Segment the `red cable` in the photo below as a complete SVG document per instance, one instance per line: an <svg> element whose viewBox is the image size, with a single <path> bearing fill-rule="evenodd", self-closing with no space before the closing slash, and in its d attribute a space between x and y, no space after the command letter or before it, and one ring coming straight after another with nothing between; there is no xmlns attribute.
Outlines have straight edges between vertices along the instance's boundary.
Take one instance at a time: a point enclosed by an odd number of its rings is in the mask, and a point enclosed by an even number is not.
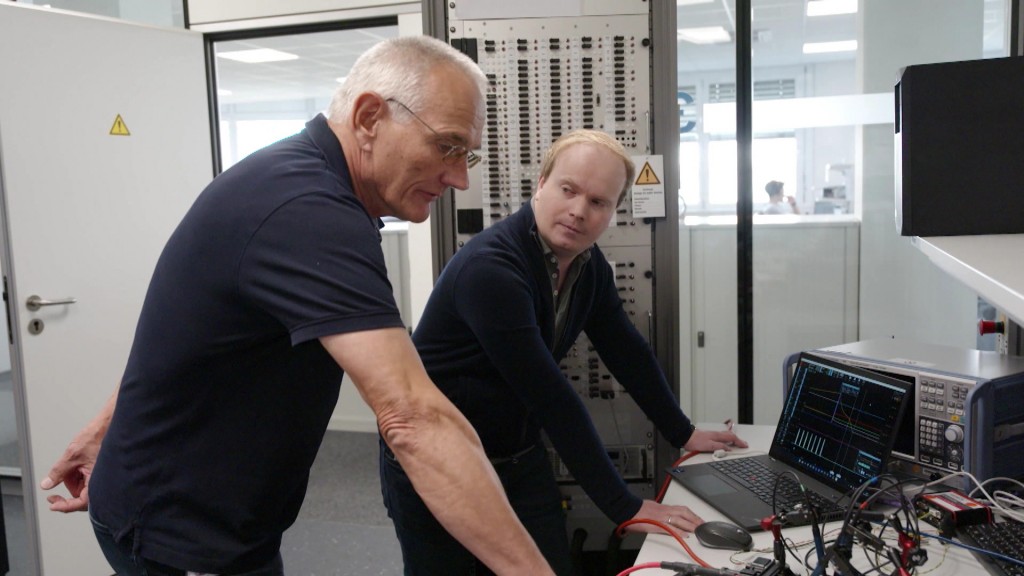
<svg viewBox="0 0 1024 576"><path fill-rule="evenodd" d="M635 524L650 524L658 527L671 536L683 547L691 558L699 565L708 568L713 567L696 555L686 542L667 526L660 522L648 519L638 518L640 519L632 519L622 523L617 528L615 533L621 538L625 527Z"/></svg>
<svg viewBox="0 0 1024 576"><path fill-rule="evenodd" d="M697 556L684 540L683 540L674 532L665 525L657 521L646 519L632 519L619 525L616 530L616 534L621 538L625 527L634 524L645 523L654 525L660 528L666 533L672 536L700 566L707 567L712 567ZM656 568L660 567L660 563L647 563L635 566L620 573L618 576L624 576L638 570L646 568ZM666 474L665 479L654 501L661 502L671 481L671 476ZM673 467L677 466L688 459L701 453L698 451L692 451L683 455L672 464Z"/></svg>
<svg viewBox="0 0 1024 576"><path fill-rule="evenodd" d="M624 576L643 569L654 568L661 568L661 562L649 562L642 564L638 565L625 569L616 576Z"/></svg>

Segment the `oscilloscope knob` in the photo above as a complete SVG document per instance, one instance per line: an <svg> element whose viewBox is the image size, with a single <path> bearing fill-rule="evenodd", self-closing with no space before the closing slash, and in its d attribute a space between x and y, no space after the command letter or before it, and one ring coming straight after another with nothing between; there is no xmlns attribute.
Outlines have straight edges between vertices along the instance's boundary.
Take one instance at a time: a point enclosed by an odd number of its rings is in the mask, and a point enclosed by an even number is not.
<svg viewBox="0 0 1024 576"><path fill-rule="evenodd" d="M944 435L947 441L954 443L959 443L963 441L964 435L963 429L957 425L951 425L946 428Z"/></svg>

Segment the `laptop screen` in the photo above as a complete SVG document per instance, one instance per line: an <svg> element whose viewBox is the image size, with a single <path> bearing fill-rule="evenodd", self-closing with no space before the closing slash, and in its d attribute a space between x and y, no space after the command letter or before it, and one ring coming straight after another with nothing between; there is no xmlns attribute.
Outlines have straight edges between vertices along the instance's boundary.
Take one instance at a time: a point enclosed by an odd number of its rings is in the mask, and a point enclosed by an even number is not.
<svg viewBox="0 0 1024 576"><path fill-rule="evenodd" d="M846 492L884 472L895 438L897 427L910 394L910 385L897 379L803 353L798 362L770 451L771 456L821 481L839 491Z"/></svg>

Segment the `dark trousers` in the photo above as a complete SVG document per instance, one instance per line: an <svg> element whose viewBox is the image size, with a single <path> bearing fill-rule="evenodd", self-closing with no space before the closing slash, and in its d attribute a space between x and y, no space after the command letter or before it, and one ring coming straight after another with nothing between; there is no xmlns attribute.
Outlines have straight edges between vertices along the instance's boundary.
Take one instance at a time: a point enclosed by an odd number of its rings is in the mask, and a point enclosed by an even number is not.
<svg viewBox="0 0 1024 576"><path fill-rule="evenodd" d="M440 575L473 576L493 574L441 526L414 490L408 477L382 439L380 445L380 471L383 500L394 523L403 556L405 576L436 576ZM572 572L565 513L562 507L561 496L553 476L546 451L541 444L516 458L497 462L494 466L513 509L555 572L561 576L567 576ZM487 525L476 527L481 531L494 529Z"/></svg>
<svg viewBox="0 0 1024 576"><path fill-rule="evenodd" d="M186 576L187 570L178 569L161 564L139 557L134 551L134 534L130 534L119 542L115 541L111 530L94 519L90 515L97 540L105 557L117 576ZM230 576L284 576L283 563L279 553L274 559L265 565L255 570L243 572L232 572Z"/></svg>

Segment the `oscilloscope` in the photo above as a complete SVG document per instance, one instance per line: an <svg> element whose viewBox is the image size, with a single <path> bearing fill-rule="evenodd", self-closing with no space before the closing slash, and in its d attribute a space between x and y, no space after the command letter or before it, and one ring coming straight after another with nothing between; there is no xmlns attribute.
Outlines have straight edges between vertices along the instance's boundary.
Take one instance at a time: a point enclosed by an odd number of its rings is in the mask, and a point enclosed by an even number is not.
<svg viewBox="0 0 1024 576"><path fill-rule="evenodd" d="M1024 405L1024 357L903 340L875 339L816 349L813 353L844 363L865 368L913 384L913 405L905 411L892 454L892 461L898 470L924 477L936 477L959 471L969 472L981 481L998 476L1024 478Z"/></svg>

